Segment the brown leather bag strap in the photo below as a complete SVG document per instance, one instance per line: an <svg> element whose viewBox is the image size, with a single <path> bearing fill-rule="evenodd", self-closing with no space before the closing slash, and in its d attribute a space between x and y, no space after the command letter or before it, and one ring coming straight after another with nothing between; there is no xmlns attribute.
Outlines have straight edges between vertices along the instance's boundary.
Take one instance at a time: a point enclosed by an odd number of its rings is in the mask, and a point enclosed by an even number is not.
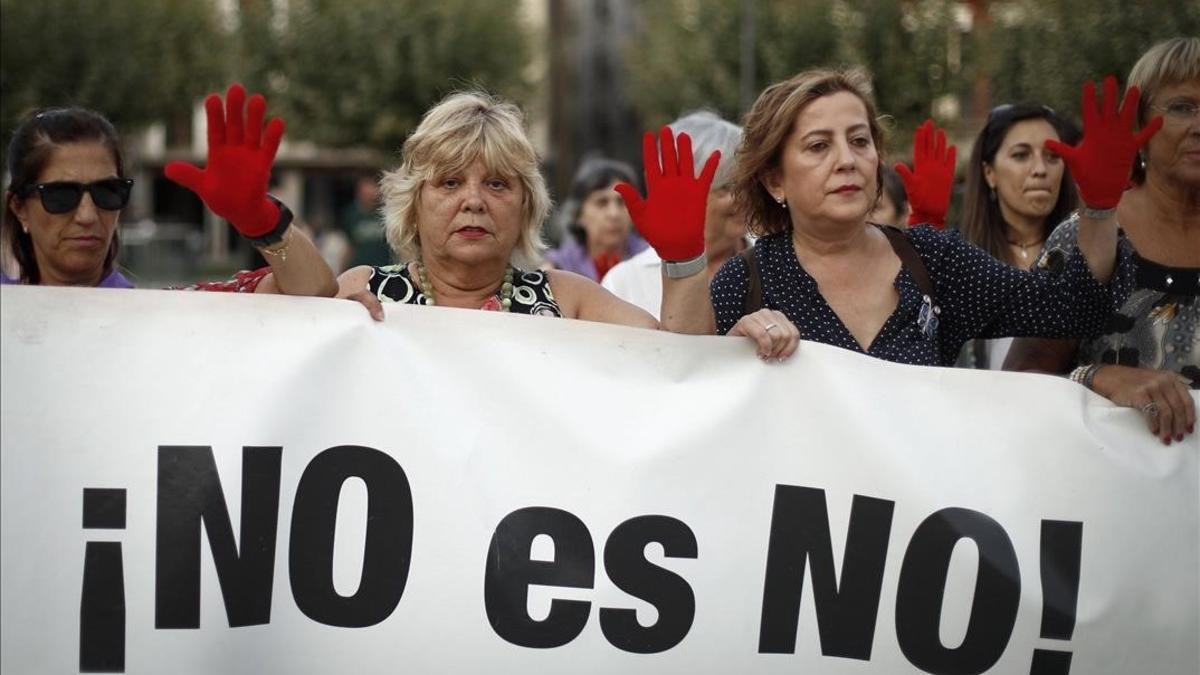
<svg viewBox="0 0 1200 675"><path fill-rule="evenodd" d="M928 296L932 302L936 305L936 298L933 285L923 262L911 243L901 230L892 226L880 226L880 230L887 236L890 244L902 263L912 276L916 284L923 294Z"/></svg>
<svg viewBox="0 0 1200 675"><path fill-rule="evenodd" d="M737 254L747 265L748 281L748 286L743 315L751 314L763 308L761 275L755 254L754 247L748 247Z"/></svg>

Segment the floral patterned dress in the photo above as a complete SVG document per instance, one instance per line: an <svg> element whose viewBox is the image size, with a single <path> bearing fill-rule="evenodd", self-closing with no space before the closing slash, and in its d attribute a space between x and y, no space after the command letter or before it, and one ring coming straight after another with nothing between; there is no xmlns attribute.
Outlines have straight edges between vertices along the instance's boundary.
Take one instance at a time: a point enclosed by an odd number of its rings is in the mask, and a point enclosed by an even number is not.
<svg viewBox="0 0 1200 675"><path fill-rule="evenodd" d="M1100 334L1081 343L1077 358L1079 364L1112 364L1143 368L1174 371L1187 379L1189 388L1200 389L1200 268L1169 267L1146 259L1137 254L1129 240L1122 235L1118 245L1131 254L1135 269L1134 289L1116 312L1111 315ZM1072 218L1056 228L1047 241L1037 265L1043 269L1054 269L1076 245L1078 233L1078 218Z"/></svg>

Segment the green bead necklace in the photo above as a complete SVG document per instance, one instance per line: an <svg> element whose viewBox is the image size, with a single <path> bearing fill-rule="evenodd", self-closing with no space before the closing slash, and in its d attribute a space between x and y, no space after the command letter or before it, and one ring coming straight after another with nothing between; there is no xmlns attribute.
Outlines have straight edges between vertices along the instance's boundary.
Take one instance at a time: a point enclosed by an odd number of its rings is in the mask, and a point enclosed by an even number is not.
<svg viewBox="0 0 1200 675"><path fill-rule="evenodd" d="M479 308L485 310L509 312L511 308L514 289L513 282L514 269L510 264L507 268L498 294L492 296ZM426 305L437 305L432 285L429 281L426 268L423 263L418 261L415 265L421 290L426 299Z"/></svg>

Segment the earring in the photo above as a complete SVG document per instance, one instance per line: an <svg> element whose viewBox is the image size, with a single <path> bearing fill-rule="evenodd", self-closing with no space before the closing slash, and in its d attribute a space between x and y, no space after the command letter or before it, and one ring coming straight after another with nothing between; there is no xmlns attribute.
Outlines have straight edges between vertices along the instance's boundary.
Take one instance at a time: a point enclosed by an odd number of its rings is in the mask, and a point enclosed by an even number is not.
<svg viewBox="0 0 1200 675"><path fill-rule="evenodd" d="M774 199L782 208L786 209L788 208L785 197L779 196Z"/></svg>
<svg viewBox="0 0 1200 675"><path fill-rule="evenodd" d="M997 201L997 194L994 186L989 186L989 194L990 200L994 202Z"/></svg>

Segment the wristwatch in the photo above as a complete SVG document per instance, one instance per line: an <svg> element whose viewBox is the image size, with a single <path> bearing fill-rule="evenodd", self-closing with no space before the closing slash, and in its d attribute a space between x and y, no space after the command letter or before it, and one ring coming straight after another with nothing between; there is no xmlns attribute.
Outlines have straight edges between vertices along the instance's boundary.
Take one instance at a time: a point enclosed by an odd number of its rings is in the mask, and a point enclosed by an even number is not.
<svg viewBox="0 0 1200 675"><path fill-rule="evenodd" d="M1116 207L1104 208L1094 208L1084 205L1082 209L1082 215L1090 219L1097 220L1103 220L1112 216L1116 213L1117 209Z"/></svg>
<svg viewBox="0 0 1200 675"><path fill-rule="evenodd" d="M697 274L706 269L707 263L707 259L706 255L703 251L701 254L690 260L678 262L663 261L661 266L666 277L673 279L686 278Z"/></svg>
<svg viewBox="0 0 1200 675"><path fill-rule="evenodd" d="M257 248L261 248L275 244L283 240L283 235L291 224L294 218L293 214L288 207L284 203L268 193L267 198L277 205L279 209L279 218L273 230L259 237L252 238L246 237L252 245Z"/></svg>

